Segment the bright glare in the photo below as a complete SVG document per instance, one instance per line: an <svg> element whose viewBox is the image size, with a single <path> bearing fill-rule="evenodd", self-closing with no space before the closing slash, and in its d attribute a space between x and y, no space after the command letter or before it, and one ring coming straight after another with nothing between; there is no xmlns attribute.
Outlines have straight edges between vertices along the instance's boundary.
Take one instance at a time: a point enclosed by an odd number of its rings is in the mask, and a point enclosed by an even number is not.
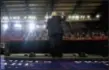
<svg viewBox="0 0 109 70"><path fill-rule="evenodd" d="M36 26L34 23L29 23L28 26L30 32L34 31Z"/></svg>
<svg viewBox="0 0 109 70"><path fill-rule="evenodd" d="M91 18L90 15L87 15L87 18L90 19Z"/></svg>
<svg viewBox="0 0 109 70"><path fill-rule="evenodd" d="M17 63L12 63L11 65L13 66Z"/></svg>
<svg viewBox="0 0 109 70"><path fill-rule="evenodd" d="M79 20L79 16L77 14L75 17L76 20Z"/></svg>
<svg viewBox="0 0 109 70"><path fill-rule="evenodd" d="M46 20L50 18L49 17L47 14L45 17Z"/></svg>
<svg viewBox="0 0 109 70"><path fill-rule="evenodd" d="M8 24L3 24L2 28L3 26L3 30L7 30L8 28Z"/></svg>
<svg viewBox="0 0 109 70"><path fill-rule="evenodd" d="M73 19L75 19L75 16L70 17Z"/></svg>
<svg viewBox="0 0 109 70"><path fill-rule="evenodd" d="M28 66L29 64L30 63L26 63L25 66Z"/></svg>
<svg viewBox="0 0 109 70"><path fill-rule="evenodd" d="M18 63L19 66L23 65L21 64L23 63Z"/></svg>
<svg viewBox="0 0 109 70"><path fill-rule="evenodd" d="M5 16L1 18L4 20L8 20L8 18L9 17Z"/></svg>
<svg viewBox="0 0 109 70"><path fill-rule="evenodd" d="M14 28L17 29L21 29L22 27L23 26L19 23L15 23L17 24L14 24Z"/></svg>
<svg viewBox="0 0 109 70"><path fill-rule="evenodd" d="M13 19L20 19L20 17L18 16L14 16Z"/></svg>
<svg viewBox="0 0 109 70"><path fill-rule="evenodd" d="M96 18L100 18L100 15L98 14L97 13Z"/></svg>
<svg viewBox="0 0 109 70"><path fill-rule="evenodd" d="M15 16L11 18L15 19L20 19L20 17L18 16Z"/></svg>
<svg viewBox="0 0 109 70"><path fill-rule="evenodd" d="M4 64L5 65L7 65L6 61Z"/></svg>

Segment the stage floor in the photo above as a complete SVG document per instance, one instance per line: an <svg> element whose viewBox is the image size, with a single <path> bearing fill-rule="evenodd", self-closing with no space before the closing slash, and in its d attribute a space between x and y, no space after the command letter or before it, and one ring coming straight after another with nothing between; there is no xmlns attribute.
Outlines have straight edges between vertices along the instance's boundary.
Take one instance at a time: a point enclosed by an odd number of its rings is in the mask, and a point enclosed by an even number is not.
<svg viewBox="0 0 109 70"><path fill-rule="evenodd" d="M32 61L28 60L5 60L3 64L1 64L1 69L4 70L108 70L109 62L107 61L74 61L60 60L51 60L53 61L49 60L45 61L47 60L36 60L34 61L30 60Z"/></svg>
<svg viewBox="0 0 109 70"><path fill-rule="evenodd" d="M69 60L70 59L63 59L65 58L57 59L59 58L55 59L51 58L47 59L43 59L45 58L39 60L39 59L36 58L32 59L34 58L30 58L24 57L26 58L19 57L18 59L18 56L14 57L16 56L7 57L1 56L0 60L0 64L1 68L0 70L108 70L109 66L109 61L107 60L102 59L104 60L95 60L97 59L90 60L92 59L84 60L86 59L81 60L77 59L79 60L74 60L73 58Z"/></svg>

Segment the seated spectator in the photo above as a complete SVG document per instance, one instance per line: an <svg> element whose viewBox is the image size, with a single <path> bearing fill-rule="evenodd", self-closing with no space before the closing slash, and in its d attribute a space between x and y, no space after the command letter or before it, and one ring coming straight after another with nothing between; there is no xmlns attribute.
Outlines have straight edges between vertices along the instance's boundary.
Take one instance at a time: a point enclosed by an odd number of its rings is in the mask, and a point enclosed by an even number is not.
<svg viewBox="0 0 109 70"><path fill-rule="evenodd" d="M88 40L86 39L91 40L92 39L90 35L88 34L86 34L85 39Z"/></svg>

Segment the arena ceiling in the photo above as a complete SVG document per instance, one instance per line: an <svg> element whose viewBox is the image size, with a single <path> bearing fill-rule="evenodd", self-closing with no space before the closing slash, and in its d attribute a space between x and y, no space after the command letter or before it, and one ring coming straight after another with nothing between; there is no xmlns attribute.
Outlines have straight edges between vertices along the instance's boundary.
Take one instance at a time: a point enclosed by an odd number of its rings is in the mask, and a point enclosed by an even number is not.
<svg viewBox="0 0 109 70"><path fill-rule="evenodd" d="M1 16L17 16L24 17L22 16L32 15L37 16L38 19L41 20L39 19L44 19L44 18L46 14L50 14L53 11L61 12L65 12L66 15L78 14L79 15L91 15L91 16L93 15L100 14L100 8L102 5L103 0L2 0L1 3Z"/></svg>

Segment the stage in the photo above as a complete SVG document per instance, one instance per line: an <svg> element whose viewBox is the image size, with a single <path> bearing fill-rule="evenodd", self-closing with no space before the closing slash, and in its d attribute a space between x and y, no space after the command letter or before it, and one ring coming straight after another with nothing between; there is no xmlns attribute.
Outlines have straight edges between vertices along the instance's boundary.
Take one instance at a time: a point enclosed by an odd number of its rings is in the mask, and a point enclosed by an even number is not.
<svg viewBox="0 0 109 70"><path fill-rule="evenodd" d="M45 55L41 54L42 55L36 54L38 56L34 57L28 57L24 56L21 54L16 54L18 55L13 54L10 56L3 56L2 54L1 59L0 67L1 65L1 70L108 70L109 64L108 58L106 57L104 58L100 56L96 56L96 58L93 54L93 58L91 55L87 57L75 57L70 54L67 57L64 53L64 56L61 58L53 58L49 56L43 56Z"/></svg>

